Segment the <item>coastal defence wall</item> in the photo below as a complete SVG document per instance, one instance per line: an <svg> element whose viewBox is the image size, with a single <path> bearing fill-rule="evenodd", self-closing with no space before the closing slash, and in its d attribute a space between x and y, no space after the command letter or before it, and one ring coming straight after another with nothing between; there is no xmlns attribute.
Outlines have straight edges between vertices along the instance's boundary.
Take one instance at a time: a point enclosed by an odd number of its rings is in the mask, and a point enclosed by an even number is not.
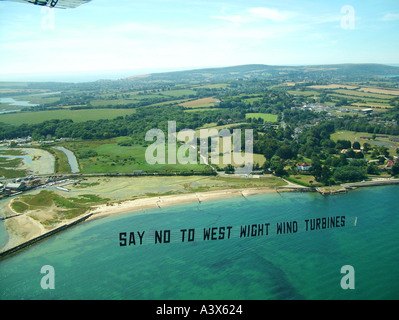
<svg viewBox="0 0 399 320"><path fill-rule="evenodd" d="M390 185L399 184L399 179L387 179L383 180L378 180L361 182L355 183L351 183L343 184L342 186L346 188L368 187L371 186L379 186Z"/></svg>
<svg viewBox="0 0 399 320"><path fill-rule="evenodd" d="M0 260L10 255L30 246L42 240L52 236L55 234L67 229L86 220L91 216L92 216L92 212L70 223L66 224L64 224L44 234L27 241L19 245L5 251L1 252L0 253Z"/></svg>
<svg viewBox="0 0 399 320"><path fill-rule="evenodd" d="M294 186L291 185L287 186L280 186L275 188L277 192L285 190L288 191L305 192L313 192L317 191L316 188L312 187Z"/></svg>

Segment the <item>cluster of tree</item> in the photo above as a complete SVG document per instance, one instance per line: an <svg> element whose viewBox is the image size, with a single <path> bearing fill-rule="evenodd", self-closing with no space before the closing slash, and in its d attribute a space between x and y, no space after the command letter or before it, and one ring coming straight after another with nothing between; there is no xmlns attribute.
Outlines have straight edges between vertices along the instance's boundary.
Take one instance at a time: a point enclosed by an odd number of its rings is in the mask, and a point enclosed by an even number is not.
<svg viewBox="0 0 399 320"><path fill-rule="evenodd" d="M263 154L267 159L263 168L271 171L280 176L288 175L291 173L298 173L295 165L298 161L302 163L304 157L311 159L312 166L309 173L313 175L317 181L327 185L331 184L354 181L360 181L366 178L368 174L378 174L379 170L378 166L365 161L365 153L370 152L370 157L379 159L381 165L385 163L385 157L389 155L388 148L381 146L373 146L367 143L364 144L362 150L360 143L356 141L353 143L348 140L339 140L335 142L331 138L331 134L335 132L334 122L329 121L324 121L319 124L304 130L296 141L289 126L284 130L280 129L276 130L270 129L266 130L261 134L257 133L255 136L254 152ZM286 169L288 162L292 164L290 171ZM397 168L391 170L393 175L397 174ZM345 153L341 152L345 149Z"/></svg>
<svg viewBox="0 0 399 320"><path fill-rule="evenodd" d="M236 122L243 121L242 113L231 110L211 110L199 112L183 112L183 108L178 106L157 106L155 107L138 108L134 114L109 120L88 121L76 123L69 119L65 120L52 120L37 124L25 124L18 126L13 126L4 124L0 128L0 139L9 139L30 136L35 140L45 139L49 135L55 138L69 137L70 138L78 138L86 140L93 139L104 139L122 136L131 136L134 141L141 144L145 143L145 134L148 130L157 128L167 133L168 125L168 121L176 121L178 131L187 128L194 129L202 126L208 123L215 123L220 119L231 119Z"/></svg>
<svg viewBox="0 0 399 320"><path fill-rule="evenodd" d="M334 119L333 122L335 130L345 130L359 132L366 132L372 134L380 134L395 135L399 135L399 126L396 124L387 125L386 123L380 123L369 120L371 119L364 118L352 117L346 116L348 117ZM399 119L399 111L397 114L395 113L394 117Z"/></svg>

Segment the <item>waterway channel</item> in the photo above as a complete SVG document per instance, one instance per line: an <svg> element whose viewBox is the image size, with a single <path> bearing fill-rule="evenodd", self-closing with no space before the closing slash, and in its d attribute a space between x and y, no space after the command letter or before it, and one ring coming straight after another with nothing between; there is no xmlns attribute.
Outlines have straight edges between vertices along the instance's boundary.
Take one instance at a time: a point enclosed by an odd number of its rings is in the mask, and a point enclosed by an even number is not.
<svg viewBox="0 0 399 320"><path fill-rule="evenodd" d="M71 173L76 173L80 172L78 162L73 152L63 147L55 147L53 148L63 152L64 152L68 159L68 162L71 168Z"/></svg>

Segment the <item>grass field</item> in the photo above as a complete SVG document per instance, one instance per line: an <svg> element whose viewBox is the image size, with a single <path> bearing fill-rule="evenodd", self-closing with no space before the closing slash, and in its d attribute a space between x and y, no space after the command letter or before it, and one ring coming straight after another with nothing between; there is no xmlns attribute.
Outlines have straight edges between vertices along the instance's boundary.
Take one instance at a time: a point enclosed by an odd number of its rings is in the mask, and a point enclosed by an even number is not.
<svg viewBox="0 0 399 320"><path fill-rule="evenodd" d="M147 147L139 145L125 146L118 145L118 143L130 138L124 137L119 138L97 141L84 141L68 142L63 144L64 147L74 152L78 160L80 167L82 173L132 173L136 170L142 170L146 172L158 172L162 173L171 172L187 172L192 170L195 172L203 172L208 166L197 164L157 164L151 165L147 163L145 156ZM166 161L168 156L166 149Z"/></svg>
<svg viewBox="0 0 399 320"><path fill-rule="evenodd" d="M353 142L358 141L362 143L365 142L369 142L369 140L365 139L361 139L361 137L370 137L373 135L370 133L364 132L344 131L340 131L331 135L331 139L335 141L340 140L350 140L353 144Z"/></svg>
<svg viewBox="0 0 399 320"><path fill-rule="evenodd" d="M277 177L271 177L259 179L248 179L202 176L149 176L147 177L114 177L88 178L82 183L72 187L68 195L75 198L81 195L93 194L103 198L109 198L116 200L134 199L147 196L156 196L172 194L178 194L218 190L234 188L246 188L267 187L272 188L286 185L285 181Z"/></svg>
<svg viewBox="0 0 399 320"><path fill-rule="evenodd" d="M179 97L189 95L195 95L196 93L196 91L189 89L178 89L176 90L164 91L163 90L162 95L165 95L175 97Z"/></svg>
<svg viewBox="0 0 399 320"><path fill-rule="evenodd" d="M93 205L104 204L110 199L104 199L92 194L83 194L76 197L69 197L67 198L51 191L43 190L34 195L27 195L21 196L13 200L10 205L15 212L20 213L26 213L34 219L39 221L44 227L50 227L59 223L65 220L77 217L83 214Z"/></svg>
<svg viewBox="0 0 399 320"><path fill-rule="evenodd" d="M22 177L27 175L27 170L25 170L15 169L22 165L22 159L14 159L4 158L0 157L0 178L3 177L9 179L15 178Z"/></svg>
<svg viewBox="0 0 399 320"><path fill-rule="evenodd" d="M313 90L307 90L303 91L297 90L291 90L287 91L289 94L295 96L295 95L300 96L306 96L304 97L311 96L319 96L320 94L320 92Z"/></svg>
<svg viewBox="0 0 399 320"><path fill-rule="evenodd" d="M266 160L265 156L260 154L253 154L253 163L255 164L257 164L262 167ZM217 164L219 168L223 170L227 165L228 164L223 164L223 156L219 156L218 158L219 164ZM231 164L235 167L239 167L243 164L241 163L235 163L234 160L234 154L235 153L231 152ZM242 156L244 156L244 153L241 153ZM220 146L220 149L222 149L222 146Z"/></svg>
<svg viewBox="0 0 399 320"><path fill-rule="evenodd" d="M121 105L121 106L125 105L140 102L137 100L129 99L125 99L109 100L105 99L103 100L95 100L91 101L91 105L95 107L104 106L116 106Z"/></svg>
<svg viewBox="0 0 399 320"><path fill-rule="evenodd" d="M216 88L225 88L229 87L229 84L223 83L217 83L213 84L205 84L197 86L192 86L192 88L205 88L209 89Z"/></svg>
<svg viewBox="0 0 399 320"><path fill-rule="evenodd" d="M210 170L208 166L200 164L199 158L196 164L167 164L168 152L166 148L166 164L156 164L152 165L147 163L145 156L147 147L139 145L123 146L117 144L130 138L124 137L117 138L99 141L82 141L66 142L61 145L74 152L78 160L80 167L81 173L132 173L137 170L141 170L145 172L157 172L161 173L184 172L189 172L193 171L197 173L202 172L205 170ZM265 160L263 155L254 154L254 162L262 166ZM220 140L220 152L223 152L221 137ZM223 168L221 155L219 168ZM235 165L233 159L231 164ZM180 150L178 145L177 150Z"/></svg>
<svg viewBox="0 0 399 320"><path fill-rule="evenodd" d="M21 112L9 114L4 114L0 115L0 122L1 122L13 125L30 124L35 124L40 123L47 120L57 119L61 120L66 119L70 119L76 122L82 122L90 120L109 119L115 118L119 116L123 116L131 114L136 111L133 109L86 109L84 110L55 110L49 111L27 112Z"/></svg>
<svg viewBox="0 0 399 320"><path fill-rule="evenodd" d="M34 104L41 104L52 103L56 102L60 100L60 97L55 94L48 94L50 95L44 94L36 94L32 95L29 95L15 96L15 100L29 101L29 103Z"/></svg>
<svg viewBox="0 0 399 320"><path fill-rule="evenodd" d="M278 120L278 116L273 114L261 113L247 113L246 115L246 119L250 118L255 119L261 118L262 119L266 122L277 123Z"/></svg>
<svg viewBox="0 0 399 320"><path fill-rule="evenodd" d="M331 135L331 139L335 141L340 140L350 140L353 144L353 142L358 141L362 145L367 142L372 145L379 146L386 146L389 150L390 155L396 155L396 148L399 147L399 143L395 142L389 141L389 134L387 138L383 138L377 136L375 140L362 139L361 137L372 137L372 133L362 132L344 131L340 131Z"/></svg>

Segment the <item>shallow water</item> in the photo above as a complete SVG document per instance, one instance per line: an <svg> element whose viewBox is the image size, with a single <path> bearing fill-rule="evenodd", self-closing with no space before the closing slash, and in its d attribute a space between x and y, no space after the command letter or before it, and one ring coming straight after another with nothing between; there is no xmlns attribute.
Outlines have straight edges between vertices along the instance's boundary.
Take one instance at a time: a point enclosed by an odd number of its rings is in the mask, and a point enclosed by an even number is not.
<svg viewBox="0 0 399 320"><path fill-rule="evenodd" d="M398 239L399 216L396 204L399 185L356 190L347 194L325 197L315 193L297 193L267 194L236 198L189 204L147 211L142 214L124 214L86 222L27 249L0 262L0 299L250 299L399 299L399 252ZM345 227L306 231L305 219L345 216ZM43 290L39 284L43 275L39 272L43 265L52 265L55 271L55 290ZM343 265L352 265L355 271L355 290L342 290L340 283L343 276L340 271ZM269 233L251 237L240 237L241 227L269 223ZM277 234L277 223L297 221L297 233ZM136 245L121 246L120 234L134 232ZM188 229L194 229L194 242L188 240ZM154 243L160 231L164 232L161 238L163 243ZM209 240L204 240L204 229L210 231ZM219 239L221 227L225 227L223 239ZM170 239L164 238L166 230L170 230ZM138 231L143 235L142 246L139 240ZM231 227L231 235L227 237L227 227ZM182 229L187 230L182 243ZM212 229L216 233L212 241ZM357 216L356 228L353 222Z"/></svg>

